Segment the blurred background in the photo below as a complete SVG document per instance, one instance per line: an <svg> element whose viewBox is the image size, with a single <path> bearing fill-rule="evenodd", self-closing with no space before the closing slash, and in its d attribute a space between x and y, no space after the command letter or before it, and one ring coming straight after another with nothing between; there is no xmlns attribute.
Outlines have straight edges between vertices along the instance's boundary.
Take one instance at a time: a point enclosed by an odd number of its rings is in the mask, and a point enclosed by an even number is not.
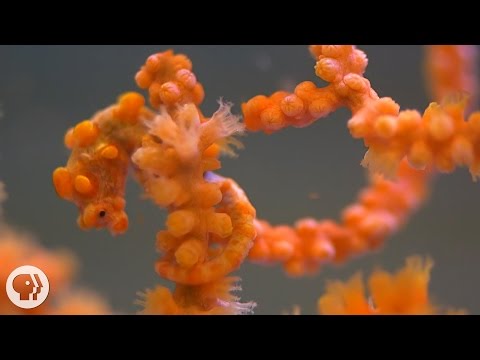
<svg viewBox="0 0 480 360"><path fill-rule="evenodd" d="M292 89L299 81L310 80L317 82L307 46L189 46L167 45L139 46L0 46L0 108L3 115L0 119L0 181L5 182L9 198L4 207L8 223L32 233L47 248L70 248L79 259L81 266L78 283L88 286L107 298L117 312L132 313L140 309L134 302L138 292L166 282L160 280L152 268L157 257L154 247L155 233L163 227L166 213L149 202L140 199L141 189L133 180L127 186L127 209L131 224L127 234L114 238L105 231L82 232L76 225L77 210L74 205L57 197L51 181L52 170L66 163L69 153L63 144L63 135L68 128L114 102L121 92L137 90L133 77L149 55L171 48L191 57L197 77L203 84L207 95L202 108L207 116L217 109L217 100L221 97L236 104L233 112L240 113L240 104L257 94L268 94L280 89ZM324 291L328 279L345 280L359 270L368 275L377 265L392 271L402 266L406 257L413 254L430 255L435 261L430 288L435 302L457 308L466 308L471 313L480 314L480 286L477 281L480 271L480 225L478 218L480 191L465 168L453 174L439 176L435 181L430 201L414 216L404 229L389 240L381 251L355 259L340 267L328 266L314 277L291 279L285 276L280 267L266 267L245 263L238 273L243 279L242 301L257 301L256 314L277 314L298 304L304 314L316 313L316 300ZM357 191L366 184L365 170L359 165L365 151L362 142L351 138L346 127L348 111L340 111L306 129L289 129L274 135L250 134L242 139L246 147L236 159L225 158L220 173L233 178L242 186L257 209L258 216L276 224L289 223L306 216L338 218L341 209L354 200ZM367 75L379 95L392 97L404 108L425 109L430 100L425 91L423 72L423 48L419 46L361 46L370 59Z"/></svg>

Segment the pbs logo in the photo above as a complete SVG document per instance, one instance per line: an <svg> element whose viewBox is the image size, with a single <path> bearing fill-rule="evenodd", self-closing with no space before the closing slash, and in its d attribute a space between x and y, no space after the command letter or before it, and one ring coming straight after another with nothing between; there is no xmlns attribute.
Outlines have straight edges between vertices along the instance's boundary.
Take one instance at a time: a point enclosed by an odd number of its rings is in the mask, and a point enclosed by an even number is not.
<svg viewBox="0 0 480 360"><path fill-rule="evenodd" d="M49 282L47 277L44 272L35 266L26 265L16 268L9 276L6 283L6 291L10 301L18 307L25 309L32 309L37 307L45 301L49 293Z"/></svg>

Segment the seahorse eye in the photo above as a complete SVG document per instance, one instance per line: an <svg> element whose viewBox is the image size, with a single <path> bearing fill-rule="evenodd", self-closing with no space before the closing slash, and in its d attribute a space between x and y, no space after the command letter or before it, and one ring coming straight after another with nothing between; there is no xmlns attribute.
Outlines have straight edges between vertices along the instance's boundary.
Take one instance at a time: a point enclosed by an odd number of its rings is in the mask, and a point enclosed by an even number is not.
<svg viewBox="0 0 480 360"><path fill-rule="evenodd" d="M105 217L106 213L106 211L105 210L101 210L99 213L99 217L101 218Z"/></svg>

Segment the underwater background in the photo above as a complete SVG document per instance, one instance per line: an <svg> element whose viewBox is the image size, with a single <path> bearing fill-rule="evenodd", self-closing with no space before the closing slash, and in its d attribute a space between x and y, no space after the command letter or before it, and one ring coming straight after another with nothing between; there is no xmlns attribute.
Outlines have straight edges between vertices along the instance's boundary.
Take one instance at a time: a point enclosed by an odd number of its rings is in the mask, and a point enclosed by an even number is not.
<svg viewBox="0 0 480 360"><path fill-rule="evenodd" d="M156 232L164 227L165 212L141 198L141 189L133 180L127 184L127 212L130 216L130 228L125 235L114 238L106 231L83 232L76 226L77 208L58 198L52 185L51 174L56 167L65 164L69 154L63 143L64 132L70 127L115 102L117 96L126 91L137 90L133 76L149 55L170 48L191 57L194 72L205 89L206 97L201 109L209 116L218 108L217 101L221 97L235 104L232 112L240 114L240 104L258 94L269 94L280 89L292 90L299 81L309 80L320 83L314 72L314 62L305 46L261 46L257 45L205 46L154 45L150 46L97 46L0 46L0 108L3 115L0 119L0 180L5 182L9 198L5 205L6 222L33 234L41 244L49 248L66 247L75 253L81 265L79 281L105 297L117 312L132 313L140 309L134 304L137 292L165 283L154 271L154 262L158 256L154 246ZM480 286L477 281L480 270L480 190L463 167L451 175L440 175L435 179L430 200L411 219L403 229L387 241L381 250L350 261L340 267L328 265L314 277L288 278L279 266L269 268L245 262L238 273L242 278L242 300L258 302L255 314L277 314L298 304L306 314L315 313L317 298L324 293L325 281L331 279L345 280L359 270L368 275L377 265L393 271L402 266L406 257L413 254L428 255L435 260L429 292L438 304L465 309L474 314L480 313ZM305 129L288 129L273 135L249 134L241 139L245 147L235 159L225 158L220 173L236 180L246 192L257 211L257 216L275 224L292 222L301 217L338 218L341 210L355 199L357 193L366 183L366 171L359 165L364 153L363 141L353 140L345 126L350 114L343 109ZM413 108L423 111L430 101L423 78L423 48L419 46L382 45L358 46L367 53L370 60L366 75L380 96L392 96L404 109Z"/></svg>

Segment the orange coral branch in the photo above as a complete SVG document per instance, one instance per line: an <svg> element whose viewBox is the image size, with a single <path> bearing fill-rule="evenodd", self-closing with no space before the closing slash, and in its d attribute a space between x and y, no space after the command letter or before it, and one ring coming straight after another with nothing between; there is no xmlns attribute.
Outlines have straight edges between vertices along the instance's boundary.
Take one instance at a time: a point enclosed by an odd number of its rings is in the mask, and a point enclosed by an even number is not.
<svg viewBox="0 0 480 360"><path fill-rule="evenodd" d="M300 127L307 126L343 106L351 108L354 112L362 108L367 101L378 99L378 95L371 89L369 81L362 76L367 66L368 62L366 54L352 46L315 45L310 47L312 53L318 61L315 68L317 76L330 84L323 88L319 88L312 82L303 82L297 86L293 94L285 92L277 92L270 97L260 96L255 97L242 105L246 126L249 131L257 131L261 130L267 133L275 132L289 126Z"/></svg>
<svg viewBox="0 0 480 360"><path fill-rule="evenodd" d="M255 216L255 210L248 201L242 190L230 179L225 179L218 177L212 178L212 174L209 179L213 181L209 184L219 184L222 195L222 200L218 205L221 212L207 214L205 221L209 232L215 235L214 243L222 246L221 251L217 249L209 249L206 243L206 253L197 239L188 239L176 248L169 248L167 237L173 240L176 227L171 227L170 233L159 232L158 243L158 248L165 253L164 257L156 263L156 270L161 276L181 284L198 285L218 280L238 268L247 255L252 245L255 234L253 223ZM191 229L188 234L179 235L188 238L189 234L195 233L195 229ZM179 220L183 223L186 215L181 214L182 218ZM201 223L200 219L196 218L194 222ZM170 214L170 219L178 212ZM204 257L203 263L198 261Z"/></svg>
<svg viewBox="0 0 480 360"><path fill-rule="evenodd" d="M467 124L464 120L463 113L466 104L464 99L456 99L447 102L442 106L431 104L422 117L417 111L400 111L400 107L390 97L379 98L363 74L367 64L367 59L364 53L352 46L315 45L311 47L311 51L317 59L316 75L330 84L324 88L318 88L312 83L306 82L299 85L293 94L277 93L268 98L261 96L253 98L242 106L247 129L251 131L263 130L268 134L289 126L305 126L342 106L349 108L353 115L347 124L353 138L361 138L369 149L362 163L371 170L392 177L403 158L407 156L413 167L422 168L431 165L443 172L451 172L458 166L467 166L474 177L480 175L480 155L477 125L478 113L472 115ZM461 71L455 65L452 77L459 76L462 80L449 82L449 91L453 90L455 85L457 92L466 87L471 91L475 90L471 65L473 61L469 59L468 66ZM436 70L433 84L442 84L440 73ZM465 80L470 78L468 87Z"/></svg>
<svg viewBox="0 0 480 360"><path fill-rule="evenodd" d="M340 224L330 220L303 219L298 221L293 228L286 226L272 226L265 221L256 221L258 235L249 256L252 261L263 263L281 263L289 274L293 276L299 276L309 273L315 273L321 265L331 262L341 262L353 256L357 256L367 251L378 248L384 241L398 230L408 218L410 214L422 204L428 194L427 181L430 177L429 173L411 169L404 161L398 170L396 182L389 181L378 175L371 175L370 186L361 192L357 202L347 207L343 212Z"/></svg>
<svg viewBox="0 0 480 360"><path fill-rule="evenodd" d="M198 82L195 75L192 71L192 64L189 58L182 54L174 54L171 49L162 53L158 53L150 56L135 77L136 83L140 88L148 90L150 97L150 102L154 108L159 108L162 104L172 108L178 105L182 105L192 103L198 106L203 102L204 96L203 86Z"/></svg>
<svg viewBox="0 0 480 360"><path fill-rule="evenodd" d="M417 111L401 112L398 117L380 117L374 118L361 115L352 119L349 123L350 129L359 137L363 137L365 142L369 149L362 164L372 169L389 174L406 155L412 167L423 169L431 165L441 172L449 173L461 166L467 166L474 179L480 175L480 146L479 135L480 113L474 113L465 122L464 113L467 102L466 99L448 101L441 105L432 103L422 116ZM389 128L388 136L380 136L379 129L379 124Z"/></svg>
<svg viewBox="0 0 480 360"><path fill-rule="evenodd" d="M405 267L392 274L382 270L375 270L369 279L368 286L371 294L371 298L366 297L361 274L357 274L345 283L338 281L328 283L326 293L318 301L318 312L322 314L351 315L358 314L363 315L386 314L432 314L444 312L431 302L428 290L428 286L430 278L430 273L433 263L431 259L423 260L416 255L406 259ZM453 311L449 310L445 313L464 313L464 311Z"/></svg>
<svg viewBox="0 0 480 360"><path fill-rule="evenodd" d="M476 46L460 45L432 45L426 47L426 58L425 65L429 88L433 98L439 101L457 92L463 92L469 94L472 98L472 103L476 104L478 92L478 87L477 78L478 80L477 66L478 52Z"/></svg>
<svg viewBox="0 0 480 360"><path fill-rule="evenodd" d="M310 82L304 82L297 86L293 94L278 92L270 97L257 96L242 105L247 129L253 131L275 132L289 126L303 127L343 106L349 108L353 115L347 124L353 138L362 138L369 149L361 163L371 170L396 179L392 182L377 176L372 177L370 186L361 193L358 204L351 205L343 212L341 224L328 220L317 221L312 219L299 220L293 228L286 226L273 227L265 221L256 221L258 236L249 257L254 261L264 263L281 262L290 275L301 275L317 271L321 263L333 261L337 262L377 247L389 236L396 232L412 212L425 200L429 181L434 168L444 171L452 171L456 165L467 165L474 176L480 174L480 144L477 140L480 114L473 114L467 124L462 117L466 101L448 102L441 105L431 104L423 116L415 111L400 111L400 107L390 98L379 98L363 74L368 62L365 54L353 46L314 45L309 48L317 60L316 75L330 84L320 89ZM462 69L463 80L469 75L472 80L472 66ZM452 82L450 90L461 84ZM458 75L460 71L457 66L452 71ZM413 166L424 171L410 169L408 163ZM474 88L470 80L470 90Z"/></svg>

